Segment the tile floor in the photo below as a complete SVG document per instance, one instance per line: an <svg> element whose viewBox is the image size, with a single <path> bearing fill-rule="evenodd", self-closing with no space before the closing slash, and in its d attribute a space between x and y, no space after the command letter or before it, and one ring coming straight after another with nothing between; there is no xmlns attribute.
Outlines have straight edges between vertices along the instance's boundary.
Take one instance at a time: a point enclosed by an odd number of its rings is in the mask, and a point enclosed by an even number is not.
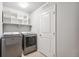
<svg viewBox="0 0 79 59"><path fill-rule="evenodd" d="M37 51L35 52L34 52L24 56L22 53L22 57L45 57L43 54Z"/></svg>

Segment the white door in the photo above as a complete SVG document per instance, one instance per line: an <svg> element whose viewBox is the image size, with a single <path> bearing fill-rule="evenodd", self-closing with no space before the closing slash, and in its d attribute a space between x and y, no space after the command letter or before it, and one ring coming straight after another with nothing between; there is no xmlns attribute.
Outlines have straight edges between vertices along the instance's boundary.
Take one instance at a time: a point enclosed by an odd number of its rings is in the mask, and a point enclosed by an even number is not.
<svg viewBox="0 0 79 59"><path fill-rule="evenodd" d="M41 14L40 25L40 33L39 46L39 51L45 55L48 56L54 56L55 52L55 34L54 36L55 32L55 14L53 10L49 10L49 11L44 12Z"/></svg>
<svg viewBox="0 0 79 59"><path fill-rule="evenodd" d="M3 7L2 6L2 2L0 2L0 33L1 35L3 31L2 30L2 11Z"/></svg>

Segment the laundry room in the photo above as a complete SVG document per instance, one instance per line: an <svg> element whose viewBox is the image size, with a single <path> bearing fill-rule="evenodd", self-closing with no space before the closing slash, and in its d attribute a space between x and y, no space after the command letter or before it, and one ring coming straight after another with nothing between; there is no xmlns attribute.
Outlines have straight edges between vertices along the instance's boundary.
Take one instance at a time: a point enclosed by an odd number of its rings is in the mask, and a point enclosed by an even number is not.
<svg viewBox="0 0 79 59"><path fill-rule="evenodd" d="M0 2L0 57L79 57L79 44L78 40L79 36L79 27L78 29L79 21L79 3L77 2Z"/></svg>

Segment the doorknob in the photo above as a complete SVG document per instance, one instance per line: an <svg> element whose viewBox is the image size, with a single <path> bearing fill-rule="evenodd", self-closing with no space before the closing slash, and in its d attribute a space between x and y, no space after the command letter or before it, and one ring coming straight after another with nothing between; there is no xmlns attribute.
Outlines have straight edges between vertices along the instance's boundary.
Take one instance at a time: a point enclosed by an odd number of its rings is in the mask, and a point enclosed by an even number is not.
<svg viewBox="0 0 79 59"><path fill-rule="evenodd" d="M41 33L40 36L42 36Z"/></svg>
<svg viewBox="0 0 79 59"><path fill-rule="evenodd" d="M55 31L54 33L53 31L53 35L56 35Z"/></svg>

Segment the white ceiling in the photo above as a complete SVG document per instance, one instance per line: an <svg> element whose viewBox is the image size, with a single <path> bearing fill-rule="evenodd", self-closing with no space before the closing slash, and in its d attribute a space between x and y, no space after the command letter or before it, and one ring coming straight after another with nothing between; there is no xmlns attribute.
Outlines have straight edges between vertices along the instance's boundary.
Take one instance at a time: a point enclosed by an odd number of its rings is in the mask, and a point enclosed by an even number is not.
<svg viewBox="0 0 79 59"><path fill-rule="evenodd" d="M38 8L45 3L47 2L28 2L29 4L29 6L25 8L21 8L18 4L18 2L3 2L3 6L10 7L16 9L21 10L25 12L30 13L37 9Z"/></svg>

